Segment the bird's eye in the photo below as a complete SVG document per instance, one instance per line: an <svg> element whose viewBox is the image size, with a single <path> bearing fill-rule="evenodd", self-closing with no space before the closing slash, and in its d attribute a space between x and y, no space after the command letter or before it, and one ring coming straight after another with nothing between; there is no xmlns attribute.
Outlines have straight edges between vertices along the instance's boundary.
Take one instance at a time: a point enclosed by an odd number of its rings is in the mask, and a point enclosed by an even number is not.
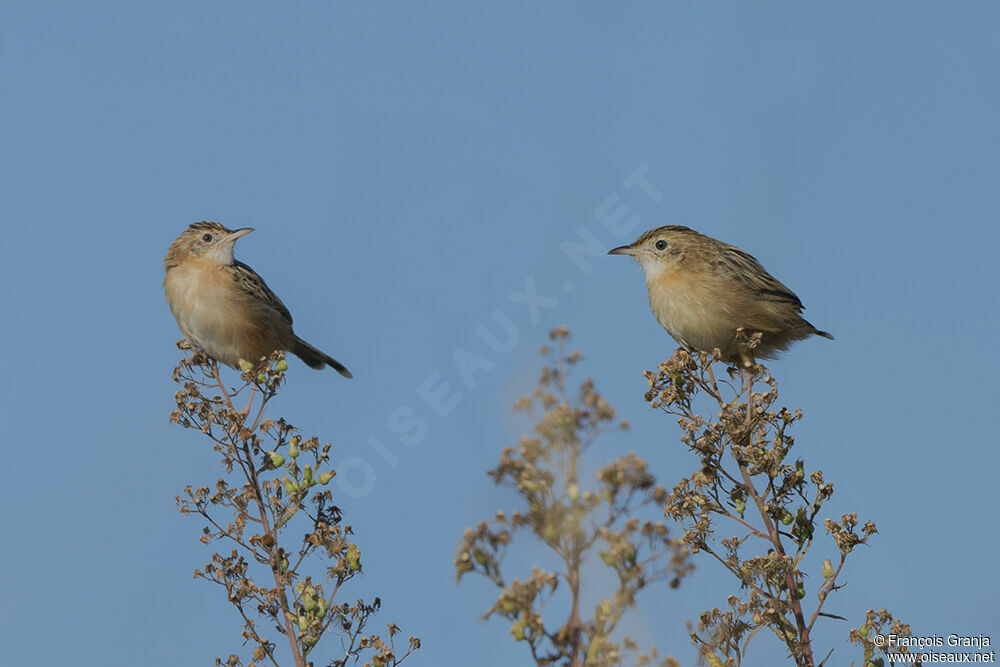
<svg viewBox="0 0 1000 667"><path fill-rule="evenodd" d="M211 234L207 233L203 235L203 241L207 242L211 242L213 238Z"/></svg>
<svg viewBox="0 0 1000 667"><path fill-rule="evenodd" d="M669 245L667 241L663 239L659 239L654 245L657 251L661 251L665 250Z"/></svg>

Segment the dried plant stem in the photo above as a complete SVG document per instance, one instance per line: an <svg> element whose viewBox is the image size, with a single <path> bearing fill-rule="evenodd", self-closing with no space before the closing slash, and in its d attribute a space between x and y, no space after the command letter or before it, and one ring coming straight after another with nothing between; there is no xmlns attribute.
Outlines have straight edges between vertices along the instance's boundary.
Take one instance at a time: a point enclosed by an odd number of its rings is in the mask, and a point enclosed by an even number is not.
<svg viewBox="0 0 1000 667"><path fill-rule="evenodd" d="M395 667L421 645L418 638L410 636L410 650L396 656L393 637L400 629L390 622L388 641L366 631L366 625L382 604L377 596L372 603L338 601L342 584L361 574L361 549L349 539L354 530L344 522L327 486L337 473L330 465L331 444L300 436L297 429L282 418L269 418L265 409L280 387L288 366L280 352L255 365L240 361L242 387L227 388L217 363L197 353L181 361L172 377L182 388L174 394L177 408L170 416L171 422L194 429L210 439L225 472L212 486L187 487L177 500L181 513L201 515L207 522L201 542L225 541L236 545L230 552L214 553L204 568L195 570L194 575L225 588L228 601L235 606L244 623L242 637L254 654L247 667L283 664L312 667L311 654L331 626L341 635L343 654L329 662L330 667L345 667L367 656L379 667ZM276 657L276 645L258 631L258 616L288 640L291 656ZM304 528L296 547L279 544L279 537ZM236 667L244 664L239 655L233 654L215 664ZM264 577L265 566L274 584L257 585L254 574ZM245 406L237 410L235 403L244 392L250 395ZM178 346L185 351L191 347L182 342Z"/></svg>
<svg viewBox="0 0 1000 667"><path fill-rule="evenodd" d="M492 522L482 522L465 532L454 562L459 579L470 572L483 576L500 588L499 597L484 617L496 616L508 620L514 641L523 642L537 667L617 667L626 663L626 653L635 652L635 665L677 665L673 659L659 660L655 648L642 655L633 640L616 637L619 622L627 611L635 606L638 593L650 584L666 578L674 588L691 570L686 551L669 533L657 510L667 498L666 490L657 485L645 462L634 454L619 457L602 466L594 479L579 479L589 447L607 431L628 429L627 422L617 422L615 411L594 388L593 380L585 377L578 393L567 391L567 378L582 356L565 350L569 332L561 327L549 333L553 346L544 346L541 353L548 358L535 391L517 401L514 410L527 413L535 423L532 433L523 437L516 448L503 449L498 467L488 473L495 483L515 489L520 509L509 514L499 510ZM504 576L506 551L514 541L540 544L551 552L559 566L553 573L534 566L528 578L509 580ZM587 582L583 564L596 556L610 569L618 586L590 586L607 594L590 613L580 595ZM546 608L546 604L558 591L568 609L568 615ZM558 614L558 621L546 624L546 617Z"/></svg>
<svg viewBox="0 0 1000 667"><path fill-rule="evenodd" d="M230 442L230 446L237 450L234 453L254 493L262 534L272 538L270 546L265 546L268 556L268 561L283 612L289 612L291 608L288 602L285 586L276 557L274 545L277 541L269 520L266 503L263 497L251 451L246 443L237 448ZM212 363L212 372L223 401L227 407L240 415L242 419L248 418L257 390L256 386L252 388L249 401L243 410L237 412L233 404L232 398L220 376L218 364ZM294 661L295 667L305 667L305 659L300 650L295 627L286 613L284 617L284 632L288 640ZM250 429L255 430L259 424L266 401L262 397L261 404L256 417Z"/></svg>
<svg viewBox="0 0 1000 667"><path fill-rule="evenodd" d="M764 524L767 535L774 547L776 553L783 557L787 557L778 529L768 512L764 501L754 486L752 479L745 465L741 463L739 467L743 478L743 486L747 494L753 499ZM789 603L796 621L798 632L798 647L802 654L796 654L796 662L802 667L813 667L813 658L809 632L811 625L806 624L800 600L794 595L789 595ZM795 576L795 563L785 569L785 581L789 591L795 591L797 587Z"/></svg>
<svg viewBox="0 0 1000 667"><path fill-rule="evenodd" d="M744 491L753 500L764 525L767 538L772 544L776 553L787 559L780 533L768 510L767 504L756 488L745 462L739 460L738 465L742 478ZM788 603L796 620L798 635L798 651L793 654L799 667L814 667L814 663L809 633L811 625L806 623L802 608L801 602L796 595L789 595ZM753 379L759 368L755 365L745 365L741 372L743 380L743 390L736 400L745 399L745 421L746 433L744 443L747 448L752 446L755 427L754 412L755 404L761 404L764 398L753 394ZM797 587L795 576L796 563L792 562L785 570L784 575L788 591L795 591Z"/></svg>
<svg viewBox="0 0 1000 667"><path fill-rule="evenodd" d="M703 612L692 638L709 665L742 665L750 640L764 628L772 630L787 648L797 667L815 667L816 649L811 631L819 617L842 618L822 611L831 594L844 585L839 582L847 555L877 532L873 522L860 523L856 513L843 514L838 521L819 518L820 512L835 490L820 470L807 471L804 460L789 456L795 442L789 428L802 417L802 411L776 407L778 383L763 366L753 364L731 369L721 391L712 366L718 358L681 349L654 371L644 372L650 386L645 397L652 407L676 416L682 431L681 441L698 459L698 468L675 486L666 503L666 514L684 525L684 540L694 551L707 553L738 580L742 593L728 597L726 607ZM810 580L801 567L804 556L814 545L814 533L825 527L840 557L836 568L830 558L823 561L822 576ZM866 662L877 648L867 639L868 633L890 623L904 628L885 611L868 613L865 624L850 633L852 642L864 644ZM723 537L730 521L740 529L731 538ZM811 615L807 611L809 587L816 596ZM744 516L746 511L756 512L761 521ZM765 387L755 394L754 385Z"/></svg>

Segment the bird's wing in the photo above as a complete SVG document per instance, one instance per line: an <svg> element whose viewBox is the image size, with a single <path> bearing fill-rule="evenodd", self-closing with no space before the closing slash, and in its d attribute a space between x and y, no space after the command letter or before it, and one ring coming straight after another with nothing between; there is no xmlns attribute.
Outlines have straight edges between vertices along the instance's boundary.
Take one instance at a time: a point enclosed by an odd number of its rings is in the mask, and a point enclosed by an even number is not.
<svg viewBox="0 0 1000 667"><path fill-rule="evenodd" d="M272 308L291 326L292 322L291 314L275 293L268 287L263 279L248 265L236 260L233 265L234 271L234 278L239 288L247 293L263 302Z"/></svg>
<svg viewBox="0 0 1000 667"><path fill-rule="evenodd" d="M755 293L758 297L763 299L788 303L801 312L803 305L798 297L787 287L768 273L758 261L751 255L733 246L727 245L719 260L712 262L712 269L719 274L725 275L728 279L741 282Z"/></svg>

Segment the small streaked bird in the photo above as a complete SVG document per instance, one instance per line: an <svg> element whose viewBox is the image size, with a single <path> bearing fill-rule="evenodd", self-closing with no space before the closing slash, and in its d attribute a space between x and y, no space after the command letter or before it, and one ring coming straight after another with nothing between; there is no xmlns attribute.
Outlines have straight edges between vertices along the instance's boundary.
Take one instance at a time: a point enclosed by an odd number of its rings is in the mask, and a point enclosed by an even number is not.
<svg viewBox="0 0 1000 667"><path fill-rule="evenodd" d="M342 364L298 337L293 330L291 313L254 270L233 257L234 242L254 230L250 228L231 230L216 222L197 222L189 226L171 245L164 259L165 275L164 288L168 304L183 334L192 344L217 361L238 368L240 359L254 363L278 350L292 352L315 370L328 365L349 379L352 375Z"/></svg>
<svg viewBox="0 0 1000 667"><path fill-rule="evenodd" d="M685 226L669 225L649 230L631 244L612 249L609 254L631 255L638 261L645 275L651 308L658 321L679 344L687 349L711 353L718 348L724 361L751 366L756 358L771 358L795 341L816 335L832 339L833 335L817 329L802 317L803 303L790 289L770 275L754 257L740 249L699 233ZM757 348L751 349L750 339L758 331L761 335Z"/></svg>

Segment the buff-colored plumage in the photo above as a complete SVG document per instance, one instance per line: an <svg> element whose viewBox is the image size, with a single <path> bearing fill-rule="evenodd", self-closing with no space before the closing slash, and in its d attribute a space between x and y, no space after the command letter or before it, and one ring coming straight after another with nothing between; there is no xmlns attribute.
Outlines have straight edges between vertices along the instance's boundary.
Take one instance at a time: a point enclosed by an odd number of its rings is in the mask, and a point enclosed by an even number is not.
<svg viewBox="0 0 1000 667"><path fill-rule="evenodd" d="M278 350L293 352L312 368L332 367L345 377L353 377L343 365L298 337L293 331L291 313L252 268L234 259L233 247L237 239L254 230L247 228L233 231L216 222L199 222L191 225L171 245L164 260L165 271L164 288L169 306L183 334L191 343L219 362L236 367L241 359L254 363Z"/></svg>
<svg viewBox="0 0 1000 667"><path fill-rule="evenodd" d="M645 274L651 308L658 321L677 342L688 349L707 352L719 349L724 360L749 364L755 358L768 358L785 349L793 342L814 335L833 338L829 333L817 329L800 316L804 306L792 291L769 274L754 257L737 248L683 226L667 225L648 231L631 244L613 249L608 253L632 255L639 263ZM758 331L761 335L758 346L752 350L747 342Z"/></svg>

